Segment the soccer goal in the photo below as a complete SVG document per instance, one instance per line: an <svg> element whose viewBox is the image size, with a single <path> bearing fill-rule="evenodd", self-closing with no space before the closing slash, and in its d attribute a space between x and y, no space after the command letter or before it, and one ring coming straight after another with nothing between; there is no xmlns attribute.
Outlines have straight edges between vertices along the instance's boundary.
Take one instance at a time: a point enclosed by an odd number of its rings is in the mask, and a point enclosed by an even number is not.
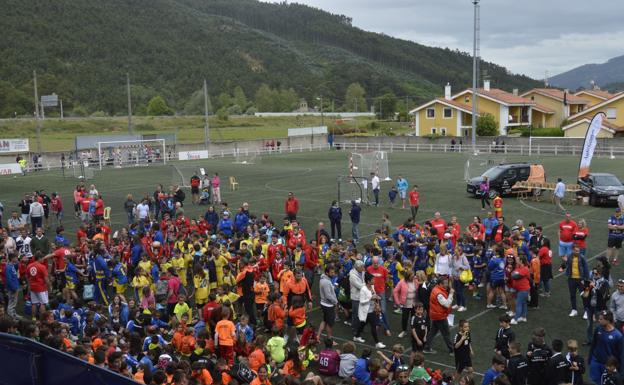
<svg viewBox="0 0 624 385"><path fill-rule="evenodd" d="M99 165L100 171L104 166L109 166L117 168L144 166L152 164L166 164L166 139L148 139L146 140L116 141L107 141L97 142Z"/></svg>
<svg viewBox="0 0 624 385"><path fill-rule="evenodd" d="M376 173L381 180L389 181L391 180L389 172L388 161L388 155L386 151L367 151L363 152L351 152L349 160L349 174L355 177L368 178L370 177L371 173Z"/></svg>
<svg viewBox="0 0 624 385"><path fill-rule="evenodd" d="M491 156L486 154L481 155L473 155L468 158L465 163L464 172L464 179L468 181L474 178L479 177L486 171L491 168L502 163L506 163L506 158L502 157Z"/></svg>
<svg viewBox="0 0 624 385"><path fill-rule="evenodd" d="M355 201L366 204L369 204L368 190L368 181L366 177L361 177L340 175L337 179L337 193L338 197L337 201L341 203L350 203L351 201Z"/></svg>
<svg viewBox="0 0 624 385"><path fill-rule="evenodd" d="M204 167L198 166L186 166L182 164L178 163L179 164L170 163L171 169L171 185L177 185L184 188L190 188L190 180L193 175L197 175L202 181L208 172Z"/></svg>
<svg viewBox="0 0 624 385"><path fill-rule="evenodd" d="M77 160L79 161L74 161L70 163L69 167L71 168L73 177L78 179L85 180L90 180L94 178L94 167L89 164L91 163L87 160Z"/></svg>
<svg viewBox="0 0 624 385"><path fill-rule="evenodd" d="M251 165L261 163L262 158L260 154L254 151L250 151L246 149L243 150L237 149L235 156L234 163L244 165Z"/></svg>

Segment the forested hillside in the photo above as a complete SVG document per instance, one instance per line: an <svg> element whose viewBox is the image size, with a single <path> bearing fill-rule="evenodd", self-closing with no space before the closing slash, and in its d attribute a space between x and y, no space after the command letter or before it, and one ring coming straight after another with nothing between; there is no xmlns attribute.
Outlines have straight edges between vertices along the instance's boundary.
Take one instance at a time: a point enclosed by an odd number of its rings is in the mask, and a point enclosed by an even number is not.
<svg viewBox="0 0 624 385"><path fill-rule="evenodd" d="M40 94L56 93L62 98L67 115L104 114L126 114L126 72L131 76L134 108L138 114L201 113L203 104L201 90L203 79L207 79L213 110L221 109L225 113L241 113L259 110L292 110L301 98L305 98L311 106L318 105L321 95L326 109L353 108L353 99L365 100L366 107L359 103L358 110L370 109L371 104L383 103L413 105L440 93L448 80L456 90L471 83L471 57L466 53L428 47L355 28L348 17L297 4L272 4L251 0L110 0L95 2L83 0L4 0L0 20L3 36L0 43L0 117L33 114L32 72L37 69ZM497 87L527 89L537 84L527 77L510 75L503 67L483 62L482 67ZM166 102L164 108L158 95Z"/></svg>

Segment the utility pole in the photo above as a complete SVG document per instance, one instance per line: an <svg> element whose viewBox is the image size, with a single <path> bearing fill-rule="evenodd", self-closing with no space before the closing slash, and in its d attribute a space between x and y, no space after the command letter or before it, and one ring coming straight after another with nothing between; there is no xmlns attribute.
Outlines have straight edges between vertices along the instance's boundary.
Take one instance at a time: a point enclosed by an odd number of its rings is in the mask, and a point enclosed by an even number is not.
<svg viewBox="0 0 624 385"><path fill-rule="evenodd" d="M60 115L62 121L64 117L63 110L63 106L62 99L59 99L60 105Z"/></svg>
<svg viewBox="0 0 624 385"><path fill-rule="evenodd" d="M355 111L356 115L354 117L356 129L356 132L359 133L358 123L357 119L358 105L358 100L359 99L355 98Z"/></svg>
<svg viewBox="0 0 624 385"><path fill-rule="evenodd" d="M477 76L478 76L477 69L478 64L479 38L479 0L473 0L474 10L473 42L473 73L472 96L472 146L473 154L477 154L476 143L477 110L478 90L477 85L478 81Z"/></svg>
<svg viewBox="0 0 624 385"><path fill-rule="evenodd" d="M39 102L37 82L37 77L36 70L33 71L34 83L34 91L35 105L36 111L35 109L36 129L36 136L37 152L39 153L42 151L41 146L41 122L39 114Z"/></svg>
<svg viewBox="0 0 624 385"><path fill-rule="evenodd" d="M324 126L324 122L323 105L323 96L321 95L320 99L320 103L321 121L321 125Z"/></svg>
<svg viewBox="0 0 624 385"><path fill-rule="evenodd" d="M205 118L204 133L205 138L204 139L204 146L206 151L208 151L209 147L209 125L208 104L208 97L207 82L205 78L203 87L204 95Z"/></svg>
<svg viewBox="0 0 624 385"><path fill-rule="evenodd" d="M127 80L127 87L128 117L128 130L130 135L132 135L133 134L132 117L131 94L130 82L129 73L126 74Z"/></svg>

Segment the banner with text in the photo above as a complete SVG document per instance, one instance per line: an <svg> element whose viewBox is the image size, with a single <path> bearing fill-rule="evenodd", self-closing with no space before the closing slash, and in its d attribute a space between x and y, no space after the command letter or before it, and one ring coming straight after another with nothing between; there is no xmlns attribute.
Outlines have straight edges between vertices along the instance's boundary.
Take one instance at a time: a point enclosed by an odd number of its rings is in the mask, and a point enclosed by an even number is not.
<svg viewBox="0 0 624 385"><path fill-rule="evenodd" d="M22 171L20 165L16 163L11 163L7 164L0 164L0 175L4 175L21 174Z"/></svg>
<svg viewBox="0 0 624 385"><path fill-rule="evenodd" d="M323 135L328 133L327 126L320 126L316 127L312 127L290 128L288 130L288 137L298 136L319 135Z"/></svg>
<svg viewBox="0 0 624 385"><path fill-rule="evenodd" d="M207 150L201 150L197 151L183 151L179 152L179 160L192 160L207 159L209 155Z"/></svg>
<svg viewBox="0 0 624 385"><path fill-rule="evenodd" d="M603 118L605 114L599 111L593 118L588 127L581 155L579 167L579 172L578 176L582 178L588 175L591 162L597 143L598 134L602 126Z"/></svg>
<svg viewBox="0 0 624 385"><path fill-rule="evenodd" d="M29 152L29 139L0 139L0 153L23 152Z"/></svg>

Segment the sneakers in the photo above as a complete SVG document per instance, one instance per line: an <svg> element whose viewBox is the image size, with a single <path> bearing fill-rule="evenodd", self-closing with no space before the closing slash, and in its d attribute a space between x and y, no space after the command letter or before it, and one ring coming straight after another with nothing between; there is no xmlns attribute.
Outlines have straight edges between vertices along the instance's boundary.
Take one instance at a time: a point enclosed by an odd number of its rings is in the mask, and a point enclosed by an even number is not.
<svg viewBox="0 0 624 385"><path fill-rule="evenodd" d="M351 326L351 322L350 322L347 320L346 319L343 323L348 326Z"/></svg>
<svg viewBox="0 0 624 385"><path fill-rule="evenodd" d="M577 310L573 309L569 314L569 317L574 317L578 315L578 314Z"/></svg>
<svg viewBox="0 0 624 385"><path fill-rule="evenodd" d="M497 307L497 306L493 304L489 304L485 307L488 309L493 309Z"/></svg>
<svg viewBox="0 0 624 385"><path fill-rule="evenodd" d="M423 350L423 353L428 354L434 354L438 353L434 350L430 348L427 348Z"/></svg>
<svg viewBox="0 0 624 385"><path fill-rule="evenodd" d="M395 308L397 309L394 309L393 313L397 314L401 314L402 312L403 311L399 308Z"/></svg>
<svg viewBox="0 0 624 385"><path fill-rule="evenodd" d="M361 343L365 343L365 340L363 338L359 337L353 337L353 341Z"/></svg>
<svg viewBox="0 0 624 385"><path fill-rule="evenodd" d="M401 338L405 337L406 333L407 332L403 331L399 333L398 337Z"/></svg>
<svg viewBox="0 0 624 385"><path fill-rule="evenodd" d="M589 319L588 318L588 316L587 311L585 311L582 318L585 320Z"/></svg>
<svg viewBox="0 0 624 385"><path fill-rule="evenodd" d="M456 310L459 312L464 312L468 309L466 307L462 306L461 306Z"/></svg>
<svg viewBox="0 0 624 385"><path fill-rule="evenodd" d="M510 324L515 325L519 324L518 323L518 322L515 318L511 320L510 323Z"/></svg>
<svg viewBox="0 0 624 385"><path fill-rule="evenodd" d="M508 309L507 305L503 305L499 306L499 309L506 310Z"/></svg>
<svg viewBox="0 0 624 385"><path fill-rule="evenodd" d="M386 345L381 342L377 342L379 343L376 343L375 347L378 349L382 349L386 348Z"/></svg>
<svg viewBox="0 0 624 385"><path fill-rule="evenodd" d="M539 296L542 297L546 297L546 298L550 297L550 293L548 292L543 292L545 293L540 293Z"/></svg>
<svg viewBox="0 0 624 385"><path fill-rule="evenodd" d="M453 311L454 310L458 308L458 305L456 304L452 306Z"/></svg>
<svg viewBox="0 0 624 385"><path fill-rule="evenodd" d="M511 317L514 317L515 316L515 312L511 311L509 311L505 313Z"/></svg>
<svg viewBox="0 0 624 385"><path fill-rule="evenodd" d="M523 317L519 317L521 318L518 318L518 322L522 322L526 323L527 322L527 318Z"/></svg>
<svg viewBox="0 0 624 385"><path fill-rule="evenodd" d="M480 288L484 287L486 285L483 283L479 283L478 286Z"/></svg>

